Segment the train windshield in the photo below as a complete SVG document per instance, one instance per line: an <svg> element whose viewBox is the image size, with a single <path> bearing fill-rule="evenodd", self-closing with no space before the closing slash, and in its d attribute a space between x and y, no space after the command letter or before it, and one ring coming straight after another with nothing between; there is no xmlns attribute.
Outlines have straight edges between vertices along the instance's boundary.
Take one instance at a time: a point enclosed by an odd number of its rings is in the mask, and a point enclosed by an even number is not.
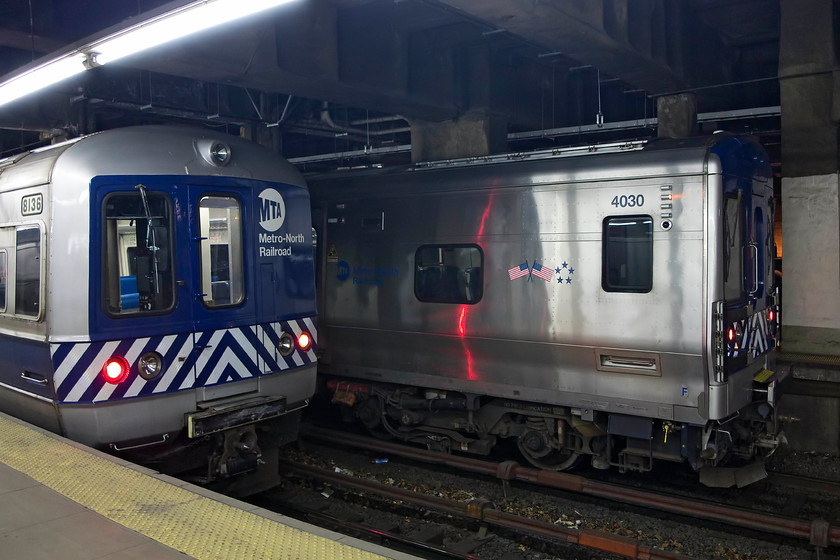
<svg viewBox="0 0 840 560"><path fill-rule="evenodd" d="M134 192L119 192L108 195L103 202L103 225L104 247L103 264L104 308L110 315L157 313L172 309L174 302L173 249L171 200L161 193L146 190L145 186L138 185Z"/></svg>
<svg viewBox="0 0 840 560"><path fill-rule="evenodd" d="M726 301L735 301L743 299L745 295L744 284L743 254L745 237L745 221L742 217L744 213L744 206L742 197L739 192L737 195L726 195L723 212L724 222L723 250L724 254L723 260L724 270L724 293Z"/></svg>

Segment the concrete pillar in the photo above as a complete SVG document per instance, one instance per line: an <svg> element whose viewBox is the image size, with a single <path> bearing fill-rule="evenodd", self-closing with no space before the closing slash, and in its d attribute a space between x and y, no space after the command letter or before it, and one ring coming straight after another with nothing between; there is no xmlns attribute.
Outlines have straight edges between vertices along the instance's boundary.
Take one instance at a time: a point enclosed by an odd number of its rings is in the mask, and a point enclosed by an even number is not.
<svg viewBox="0 0 840 560"><path fill-rule="evenodd" d="M782 184L784 268L783 273L783 347L785 351L832 355L840 355L840 208L838 194L838 170L840 166L838 128L832 117L837 92L834 85L835 60L832 3L821 0L781 0L782 26L780 61L782 120Z"/></svg>
<svg viewBox="0 0 840 560"><path fill-rule="evenodd" d="M781 38L779 71L782 114L782 179L783 235L782 354L801 353L840 356L840 191L838 127L832 115L837 113L838 89L835 85L836 66L833 3L822 0L781 0ZM826 398L807 396L793 396L782 400L782 414L803 420L786 427L791 447L802 450L837 453L840 449L840 420L837 401ZM796 377L807 379L825 379L825 371L794 361L793 370Z"/></svg>
<svg viewBox="0 0 840 560"><path fill-rule="evenodd" d="M436 123L432 122L414 121L411 128L412 162L429 161L467 157L475 157L504 152L507 146L507 124L504 118L481 113L470 113L455 120Z"/></svg>
<svg viewBox="0 0 840 560"><path fill-rule="evenodd" d="M661 97L657 98L658 137L681 138L692 136L698 134L697 117L697 105L696 96L692 93L685 93Z"/></svg>

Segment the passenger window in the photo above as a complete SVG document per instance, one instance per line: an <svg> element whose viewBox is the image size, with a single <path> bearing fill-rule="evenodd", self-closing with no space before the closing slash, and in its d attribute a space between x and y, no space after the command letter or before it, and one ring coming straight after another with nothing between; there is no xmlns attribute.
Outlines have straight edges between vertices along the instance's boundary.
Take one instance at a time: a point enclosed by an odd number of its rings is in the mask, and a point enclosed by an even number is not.
<svg viewBox="0 0 840 560"><path fill-rule="evenodd" d="M442 245L438 246L422 246L415 253L415 294L418 300L425 302L464 304L473 304L478 302L483 294L483 254L479 246L473 245Z"/></svg>
<svg viewBox="0 0 840 560"><path fill-rule="evenodd" d="M724 298L728 301L742 300L745 296L743 260L744 256L745 232L744 208L743 199L740 195L727 195L724 200L723 219L724 217L723 232Z"/></svg>
<svg viewBox="0 0 840 560"><path fill-rule="evenodd" d="M112 315L159 313L171 309L174 305L174 287L172 205L170 199L161 193L147 191L145 186L139 185L135 192L122 192L109 194L103 201L103 287L105 311Z"/></svg>
<svg viewBox="0 0 840 560"><path fill-rule="evenodd" d="M244 281L243 246L241 224L241 204L233 197L205 196L199 201L199 224L202 240L200 244L202 300L207 307L219 307L240 304L244 298Z"/></svg>
<svg viewBox="0 0 840 560"><path fill-rule="evenodd" d="M649 216L618 216L605 219L603 223L603 259L602 286L605 291L640 293L650 292L652 288L653 264L653 219Z"/></svg>
<svg viewBox="0 0 840 560"><path fill-rule="evenodd" d="M0 312L6 312L6 296L7 274L7 260L6 251L0 251Z"/></svg>
<svg viewBox="0 0 840 560"><path fill-rule="evenodd" d="M41 255L40 234L40 228L36 226L17 227L16 234L15 277L15 314L32 317L38 317L40 312Z"/></svg>

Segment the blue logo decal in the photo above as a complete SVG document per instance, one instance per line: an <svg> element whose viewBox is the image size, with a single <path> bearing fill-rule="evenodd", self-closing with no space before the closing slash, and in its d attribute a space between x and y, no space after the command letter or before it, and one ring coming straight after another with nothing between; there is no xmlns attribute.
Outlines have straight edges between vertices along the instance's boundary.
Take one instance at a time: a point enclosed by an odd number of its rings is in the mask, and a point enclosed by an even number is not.
<svg viewBox="0 0 840 560"><path fill-rule="evenodd" d="M274 189L269 188L264 190L258 195L259 199L258 207L259 209L259 223L261 227L267 231L272 232L280 228L284 222L286 213L284 200L280 193Z"/></svg>
<svg viewBox="0 0 840 560"><path fill-rule="evenodd" d="M339 281L344 282L349 278L351 269L349 263L345 261L341 260L337 264L337 272L336 277Z"/></svg>

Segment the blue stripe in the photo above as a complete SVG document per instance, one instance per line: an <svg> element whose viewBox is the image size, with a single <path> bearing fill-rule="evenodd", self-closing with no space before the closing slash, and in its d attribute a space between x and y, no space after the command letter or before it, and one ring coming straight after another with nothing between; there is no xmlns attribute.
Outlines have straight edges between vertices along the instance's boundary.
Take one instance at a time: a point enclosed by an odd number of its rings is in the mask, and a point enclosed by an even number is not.
<svg viewBox="0 0 840 560"><path fill-rule="evenodd" d="M293 360L296 353L305 366L313 361L305 354L298 351L287 358L283 358L270 347L276 346L279 337L271 325L277 325L279 330L294 333L289 324L294 324L302 330L307 330L304 322L292 320L279 323L265 323L260 325L263 332L258 334L252 327L237 327L239 332L231 330L224 333L215 348L196 350L196 346L206 346L218 331L209 330L198 333L182 332L176 335L163 356L165 373L175 373L165 392L155 393L164 376L144 382L135 397L146 397L150 395L176 392L188 379L187 387L192 388L206 385L214 368L228 349L248 371L238 372L234 365L227 364L215 384L221 384L263 375L268 371L276 372L284 361L288 369L300 368ZM93 363L105 345L117 342L116 348L111 355L125 356L137 340L129 338L117 341L99 341L90 343L60 343L50 345L52 363L56 371L63 364L71 367L61 385L55 391L60 402L67 402L68 396L80 382L88 383L80 397L72 402L92 402L106 384L99 371L102 365ZM132 363L128 379L114 388L107 401L124 400L126 394L138 377L136 363ZM167 335L156 335L148 340L138 355L158 349ZM195 372L196 363L206 351L211 354L202 372ZM78 359L70 357L79 344L86 348ZM194 350L183 356L184 362L178 360L185 343ZM88 381L80 381L88 370L92 378ZM195 374L199 379L192 379ZM265 368L260 367L264 361ZM189 344L192 336L193 344Z"/></svg>

